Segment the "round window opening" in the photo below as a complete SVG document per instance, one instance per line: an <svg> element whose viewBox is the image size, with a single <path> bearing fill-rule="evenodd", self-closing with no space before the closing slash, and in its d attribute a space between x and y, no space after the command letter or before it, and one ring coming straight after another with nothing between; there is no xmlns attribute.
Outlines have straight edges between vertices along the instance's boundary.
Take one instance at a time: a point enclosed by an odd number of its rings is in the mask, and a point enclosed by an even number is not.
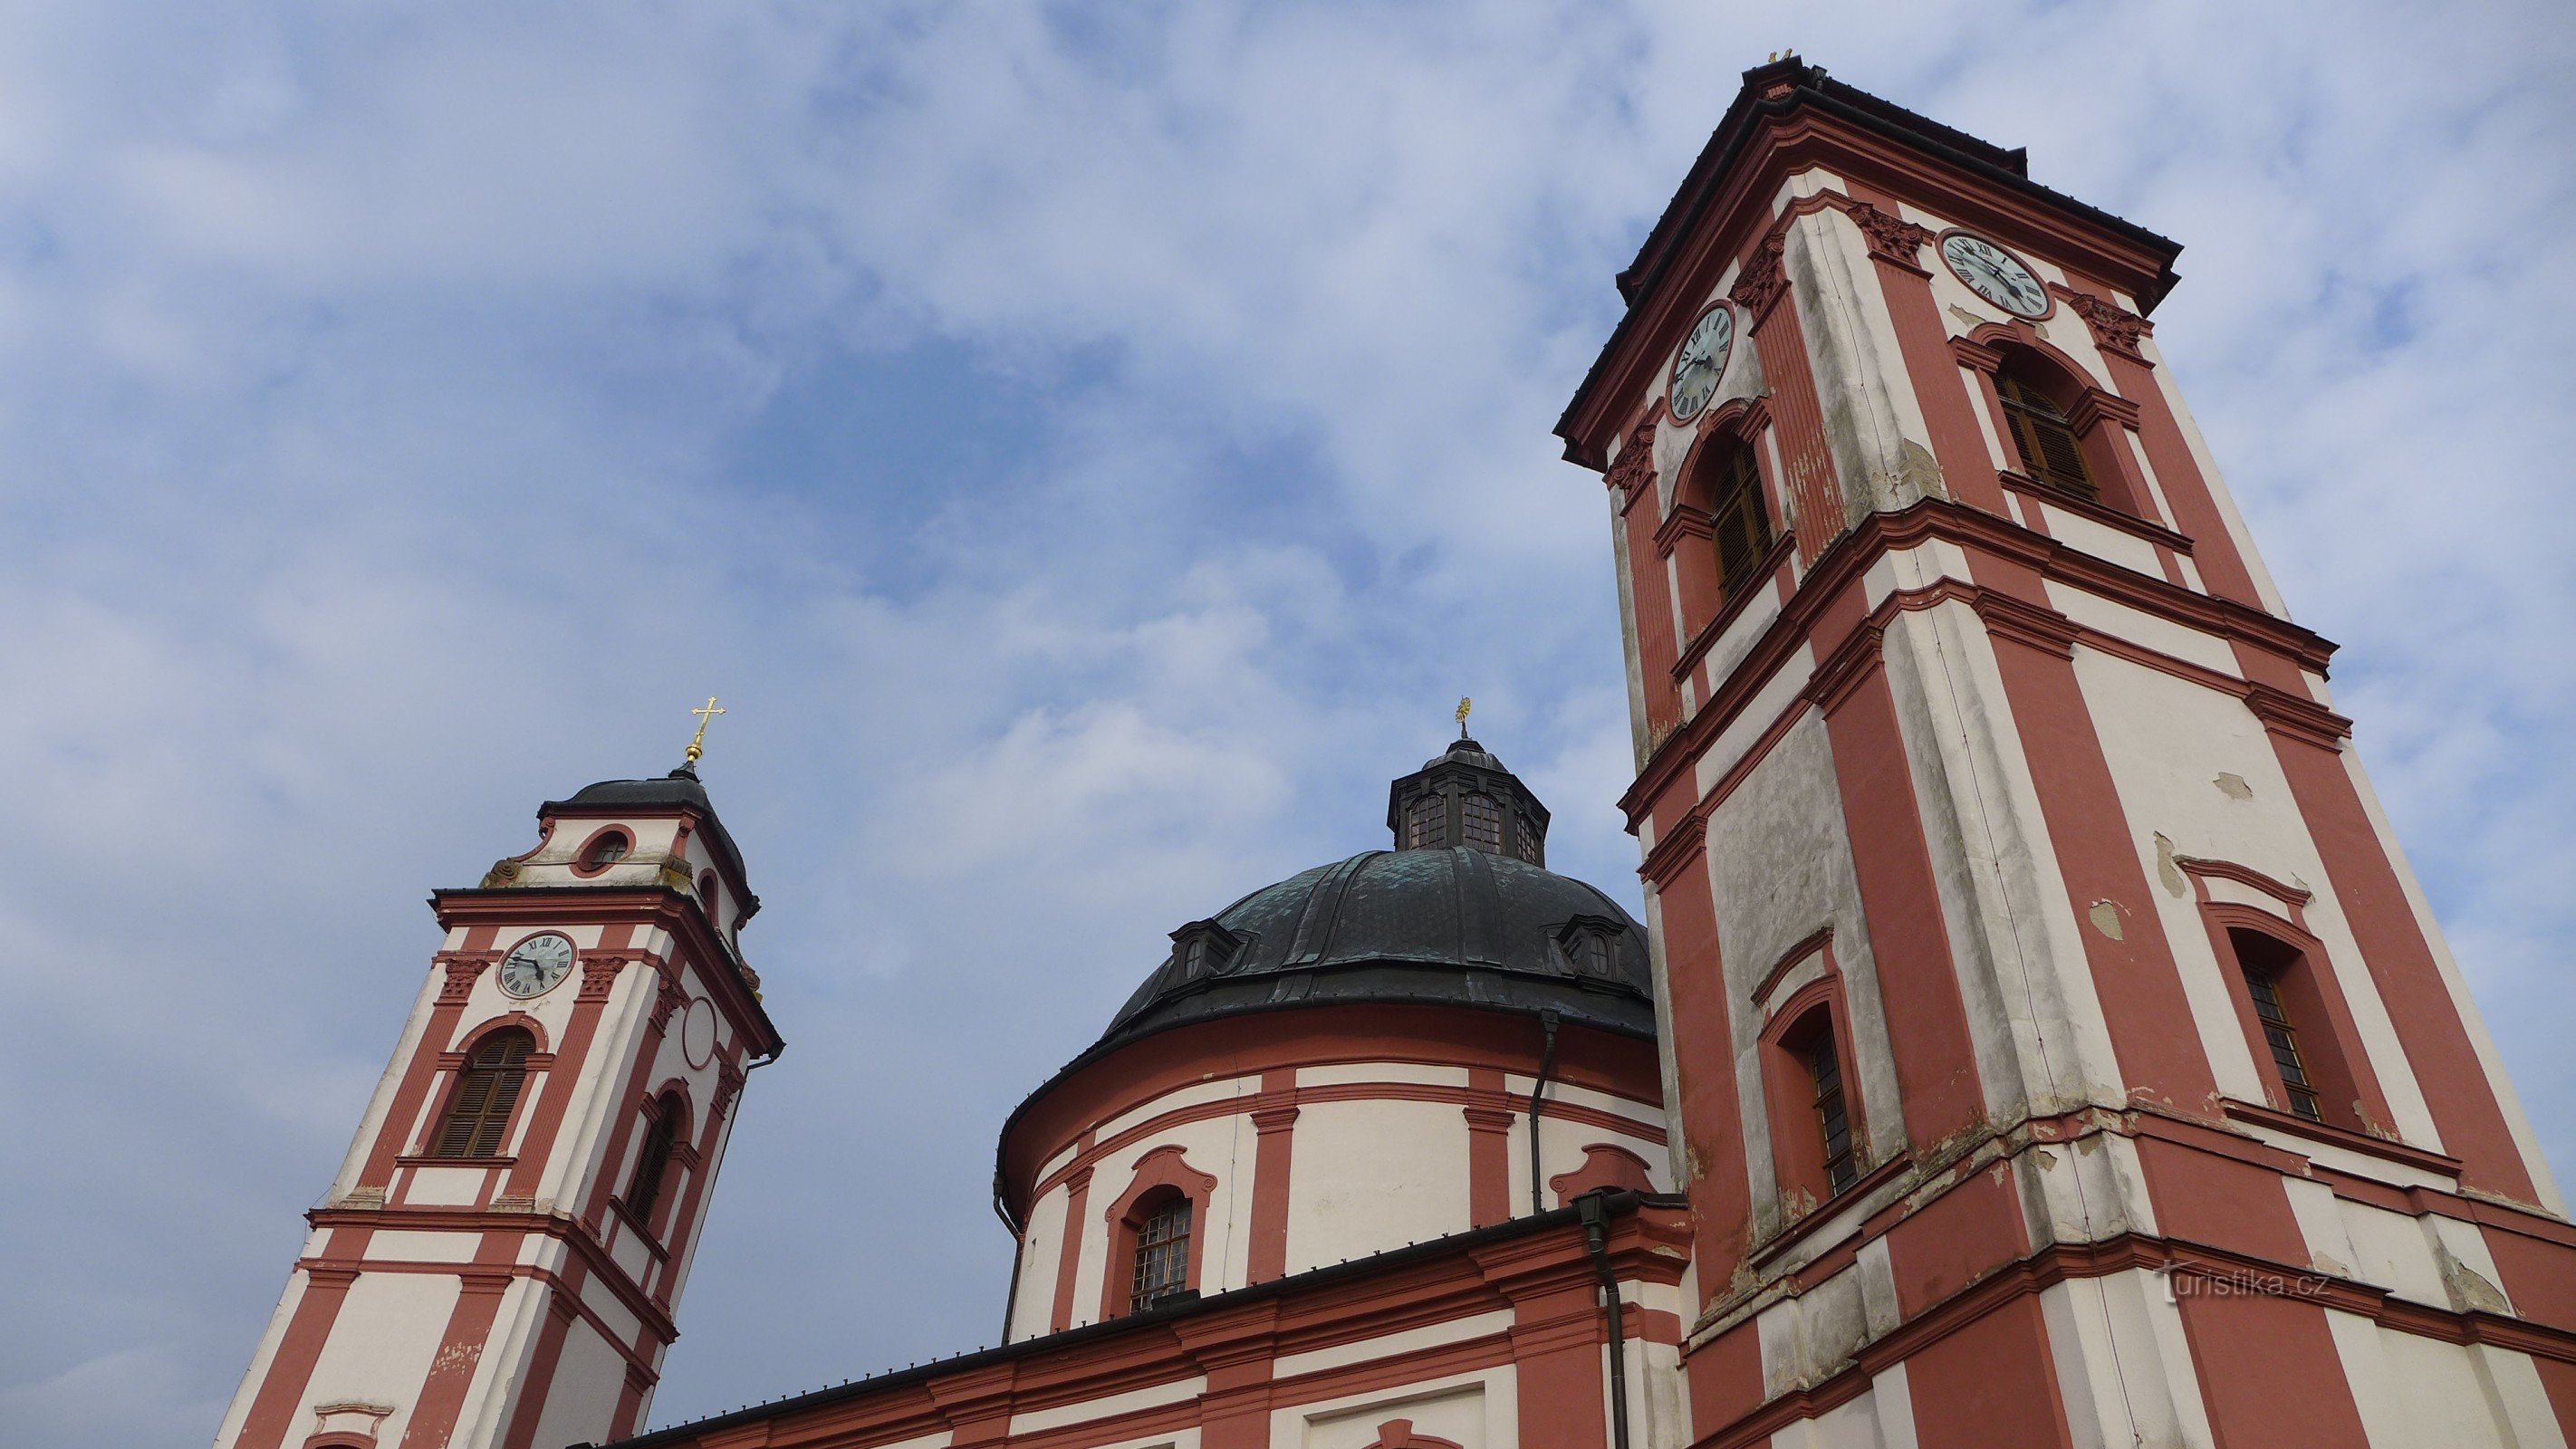
<svg viewBox="0 0 2576 1449"><path fill-rule="evenodd" d="M621 831L608 831L591 842L584 852L581 864L587 869L598 870L623 860L631 853L632 841Z"/></svg>

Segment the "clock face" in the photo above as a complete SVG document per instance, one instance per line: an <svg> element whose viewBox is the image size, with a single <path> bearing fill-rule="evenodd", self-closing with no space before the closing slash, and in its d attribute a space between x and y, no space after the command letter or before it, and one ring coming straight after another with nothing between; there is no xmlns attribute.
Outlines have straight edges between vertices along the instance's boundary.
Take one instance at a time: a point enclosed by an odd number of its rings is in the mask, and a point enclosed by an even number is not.
<svg viewBox="0 0 2576 1449"><path fill-rule="evenodd" d="M561 935L541 934L521 942L503 961L498 972L500 984L507 994L522 999L541 995L559 983L569 971L574 959L574 946Z"/></svg>
<svg viewBox="0 0 2576 1449"><path fill-rule="evenodd" d="M1734 334L1734 320L1731 310L1721 302L1702 315L1684 341L1674 363L1670 390L1671 412L1676 421L1689 421L1704 409L1715 392L1728 361Z"/></svg>
<svg viewBox="0 0 2576 1449"><path fill-rule="evenodd" d="M1939 250L1945 262L1957 277L1982 298L2021 317L2040 317L2050 310L2050 301L2042 284L2020 260L1993 243L1967 233L1953 232L1942 240Z"/></svg>

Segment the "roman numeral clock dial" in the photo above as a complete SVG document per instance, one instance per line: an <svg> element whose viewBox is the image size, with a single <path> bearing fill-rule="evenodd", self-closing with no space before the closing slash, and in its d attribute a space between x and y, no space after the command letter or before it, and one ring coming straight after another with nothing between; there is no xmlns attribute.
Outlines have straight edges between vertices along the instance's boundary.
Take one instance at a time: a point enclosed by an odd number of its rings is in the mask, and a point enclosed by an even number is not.
<svg viewBox="0 0 2576 1449"><path fill-rule="evenodd" d="M569 971L575 955L572 943L561 935L541 934L520 942L502 963L497 974L504 992L513 997L523 999L541 995L559 983Z"/></svg>
<svg viewBox="0 0 2576 1449"><path fill-rule="evenodd" d="M1997 245L1967 232L1953 232L1942 239L1938 250L1951 272L1978 296L2016 316L2034 319L2045 315L2052 307L2044 287L2026 264Z"/></svg>
<svg viewBox="0 0 2576 1449"><path fill-rule="evenodd" d="M1734 332L1734 318L1728 306L1721 301L1702 314L1682 343L1673 366L1669 395L1671 413L1676 421L1686 422L1700 415L1714 395L1730 355Z"/></svg>

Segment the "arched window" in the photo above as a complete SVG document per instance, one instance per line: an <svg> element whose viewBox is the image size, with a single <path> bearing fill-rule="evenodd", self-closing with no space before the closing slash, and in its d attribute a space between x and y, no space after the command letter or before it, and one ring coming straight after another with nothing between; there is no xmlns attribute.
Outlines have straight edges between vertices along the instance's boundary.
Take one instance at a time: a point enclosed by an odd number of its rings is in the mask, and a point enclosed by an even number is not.
<svg viewBox="0 0 2576 1449"><path fill-rule="evenodd" d="M1405 842L1408 847L1436 847L1446 844L1446 798L1435 793L1418 797L1407 807Z"/></svg>
<svg viewBox="0 0 2576 1449"><path fill-rule="evenodd" d="M588 870L599 870L623 860L632 850L632 841L623 831L609 830L594 838L584 851L581 864Z"/></svg>
<svg viewBox="0 0 2576 1449"><path fill-rule="evenodd" d="M1525 812L1515 812L1515 852L1520 859L1535 865L1544 865L1544 835L1534 818Z"/></svg>
<svg viewBox="0 0 2576 1449"><path fill-rule="evenodd" d="M1481 793L1471 793L1462 800L1463 843L1471 847L1498 853L1502 850L1503 813L1500 804L1493 796Z"/></svg>
<svg viewBox="0 0 2576 1449"><path fill-rule="evenodd" d="M677 1092L665 1092L648 1107L648 1123L625 1196L625 1206L636 1221L649 1226L665 1186L675 1142L686 1124L686 1109Z"/></svg>
<svg viewBox="0 0 2576 1449"><path fill-rule="evenodd" d="M508 1028L486 1037L468 1058L461 1080L433 1147L434 1156L454 1158L485 1158L497 1156L506 1138L511 1115L524 1087L527 1058L534 1047L534 1037L524 1029Z"/></svg>
<svg viewBox="0 0 2576 1449"><path fill-rule="evenodd" d="M2088 500L2098 500L2101 493L2084 459L2080 440L2064 409L2030 380L2027 374L2008 366L1996 376L1996 385L2024 472L2038 481Z"/></svg>
<svg viewBox="0 0 2576 1449"><path fill-rule="evenodd" d="M1772 546L1772 534L1754 448L1741 441L1727 441L1706 466L1706 497L1721 586L1725 598L1732 598L1751 582L1754 570Z"/></svg>
<svg viewBox="0 0 2576 1449"><path fill-rule="evenodd" d="M1192 1217L1192 1200L1175 1192L1148 1205L1136 1228L1129 1311L1142 1311L1186 1290Z"/></svg>

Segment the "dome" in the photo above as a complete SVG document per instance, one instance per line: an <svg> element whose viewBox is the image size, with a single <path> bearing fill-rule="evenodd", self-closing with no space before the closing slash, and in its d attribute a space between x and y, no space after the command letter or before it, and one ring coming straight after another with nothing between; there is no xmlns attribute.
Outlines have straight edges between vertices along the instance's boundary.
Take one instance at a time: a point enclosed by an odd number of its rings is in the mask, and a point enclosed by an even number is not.
<svg viewBox="0 0 2576 1449"><path fill-rule="evenodd" d="M1099 1049L1183 1024L1256 1011L1325 1004L1455 1004L1531 1014L1554 1009L1562 1019L1647 1039L1655 1032L1645 932L1619 905L1594 887L1507 856L1463 847L1364 852L1255 891L1211 918L1173 932L1174 950L1116 1015Z"/></svg>

